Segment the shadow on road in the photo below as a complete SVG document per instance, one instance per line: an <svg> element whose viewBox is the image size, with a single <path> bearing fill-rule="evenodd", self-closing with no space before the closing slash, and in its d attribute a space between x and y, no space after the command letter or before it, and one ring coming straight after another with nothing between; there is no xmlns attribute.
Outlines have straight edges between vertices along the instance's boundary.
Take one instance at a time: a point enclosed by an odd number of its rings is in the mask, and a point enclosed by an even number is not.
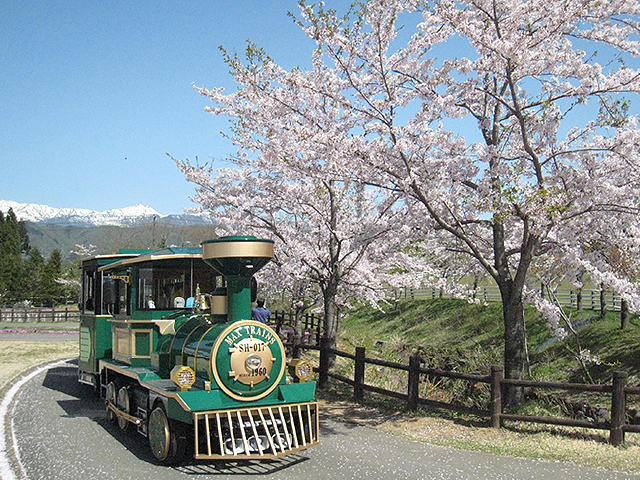
<svg viewBox="0 0 640 480"><path fill-rule="evenodd" d="M106 417L104 400L95 395L92 387L78 382L77 377L77 359L73 359L60 366L48 369L42 384L44 387L64 394L73 399L57 401L58 405L63 409L67 417L85 417L97 421L102 417Z"/></svg>
<svg viewBox="0 0 640 480"><path fill-rule="evenodd" d="M174 468L176 470L188 475L269 475L286 469L310 459L304 455L294 454L283 458L271 460L229 461L211 461L200 463L185 464Z"/></svg>
<svg viewBox="0 0 640 480"><path fill-rule="evenodd" d="M62 365L48 370L43 381L43 387L60 392L72 398L67 400L56 401L68 417L84 417L90 419L102 427L106 433L123 445L131 453L140 460L147 463L159 465L151 452L146 438L137 432L134 426L130 425L127 431L122 431L115 422L108 421L104 400L94 393L92 387L77 382L77 360L71 360ZM298 453L283 458L270 460L226 461L197 461L192 459L177 467L171 467L175 470L188 475L269 475L309 460L308 456ZM337 435L346 435L331 426L321 415L320 424L320 438ZM345 425L356 427L350 422L344 421ZM339 418L331 417L339 422Z"/></svg>

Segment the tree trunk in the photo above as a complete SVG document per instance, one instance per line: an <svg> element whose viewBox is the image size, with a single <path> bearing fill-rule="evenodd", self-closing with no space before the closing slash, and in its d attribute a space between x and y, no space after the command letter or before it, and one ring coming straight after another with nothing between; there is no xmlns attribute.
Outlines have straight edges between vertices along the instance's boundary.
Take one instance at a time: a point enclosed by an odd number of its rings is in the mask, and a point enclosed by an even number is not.
<svg viewBox="0 0 640 480"><path fill-rule="evenodd" d="M336 290L332 289L334 293L328 292L326 289L323 293L324 297L324 336L328 342L327 345L330 348L335 349L337 344L336 344L338 328L338 311L335 299ZM335 365L335 355L331 354L328 357L328 367Z"/></svg>
<svg viewBox="0 0 640 480"><path fill-rule="evenodd" d="M321 287L322 291L324 306L324 315L325 337L328 341L328 347L335 349L338 329L338 308L336 302L336 298L340 282L340 278L338 274L339 268L339 255L340 247L338 237L332 233L329 237L329 252L328 267L329 273L326 278L324 283ZM334 186L334 181L330 180L325 183L330 199L330 213L329 224L332 232L337 231L338 217L338 213L339 207L333 190ZM329 355L328 367L331 367L335 362L335 355Z"/></svg>
<svg viewBox="0 0 640 480"><path fill-rule="evenodd" d="M580 311L582 310L582 288L578 289L576 297L577 306L577 310Z"/></svg>
<svg viewBox="0 0 640 480"><path fill-rule="evenodd" d="M540 238L532 235L526 235L521 248L520 259L515 276L511 276L505 244L504 224L497 218L493 225L494 237L495 271L494 277L500 290L503 310L504 336L504 369L506 378L519 380L523 379L526 366L525 361L526 344L523 301L522 297L526 276L533 257L533 253L540 243ZM524 387L508 386L504 389L503 404L507 407L519 405L524 402Z"/></svg>
<svg viewBox="0 0 640 480"><path fill-rule="evenodd" d="M525 370L525 332L524 313L522 297L522 292L515 288L512 281L505 281L499 285L502 299L504 330L504 357L505 377L511 379L523 379ZM519 405L524 402L524 387L506 386L504 393L503 403L506 407Z"/></svg>
<svg viewBox="0 0 640 480"><path fill-rule="evenodd" d="M629 314L629 308L627 300L623 299L621 299L621 329L625 329L629 328L630 321Z"/></svg>

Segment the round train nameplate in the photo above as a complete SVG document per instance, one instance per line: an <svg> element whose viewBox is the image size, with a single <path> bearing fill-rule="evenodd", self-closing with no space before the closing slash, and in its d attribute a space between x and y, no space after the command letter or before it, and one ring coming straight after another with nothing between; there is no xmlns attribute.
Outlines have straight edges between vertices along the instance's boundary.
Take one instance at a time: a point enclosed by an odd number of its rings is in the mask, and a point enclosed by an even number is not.
<svg viewBox="0 0 640 480"><path fill-rule="evenodd" d="M264 397L275 389L285 372L286 362L284 347L278 335L269 327L262 323L251 320L245 320L229 325L218 337L213 348L211 358L211 368L212 376L223 391L234 399L248 401L256 400Z"/></svg>

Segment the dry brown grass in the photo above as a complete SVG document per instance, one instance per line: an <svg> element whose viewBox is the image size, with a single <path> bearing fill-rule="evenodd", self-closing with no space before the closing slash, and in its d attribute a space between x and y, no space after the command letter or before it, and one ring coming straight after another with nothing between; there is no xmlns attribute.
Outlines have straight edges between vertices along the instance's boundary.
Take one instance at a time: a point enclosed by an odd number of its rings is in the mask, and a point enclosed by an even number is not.
<svg viewBox="0 0 640 480"><path fill-rule="evenodd" d="M78 343L74 341L0 341L0 394L9 383L9 382L31 367L50 361L66 358L70 358L78 355Z"/></svg>

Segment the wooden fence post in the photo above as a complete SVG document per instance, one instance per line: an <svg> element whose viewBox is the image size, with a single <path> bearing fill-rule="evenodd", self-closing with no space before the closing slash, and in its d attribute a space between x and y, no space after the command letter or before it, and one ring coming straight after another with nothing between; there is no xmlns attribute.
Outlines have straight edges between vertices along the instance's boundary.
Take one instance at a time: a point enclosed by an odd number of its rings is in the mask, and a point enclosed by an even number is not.
<svg viewBox="0 0 640 480"><path fill-rule="evenodd" d="M364 391L363 387L365 378L365 347L356 347L355 351L354 380L354 401L361 401L363 398Z"/></svg>
<svg viewBox="0 0 640 480"><path fill-rule="evenodd" d="M611 409L610 439L610 443L615 446L620 445L624 440L624 429L623 429L626 419L626 396L624 391L627 381L627 372L623 371L615 371L613 374L613 383Z"/></svg>
<svg viewBox="0 0 640 480"><path fill-rule="evenodd" d="M419 356L410 356L409 360L408 381L408 408L414 411L417 407L419 395L419 379L421 360Z"/></svg>
<svg viewBox="0 0 640 480"><path fill-rule="evenodd" d="M320 351L319 368L318 387L321 389L326 387L328 381L329 359L330 352L329 351L330 340L323 336L320 340Z"/></svg>
<svg viewBox="0 0 640 480"><path fill-rule="evenodd" d="M501 428L502 401L501 386L501 382L504 378L504 367L501 365L493 365L491 368L491 428Z"/></svg>

